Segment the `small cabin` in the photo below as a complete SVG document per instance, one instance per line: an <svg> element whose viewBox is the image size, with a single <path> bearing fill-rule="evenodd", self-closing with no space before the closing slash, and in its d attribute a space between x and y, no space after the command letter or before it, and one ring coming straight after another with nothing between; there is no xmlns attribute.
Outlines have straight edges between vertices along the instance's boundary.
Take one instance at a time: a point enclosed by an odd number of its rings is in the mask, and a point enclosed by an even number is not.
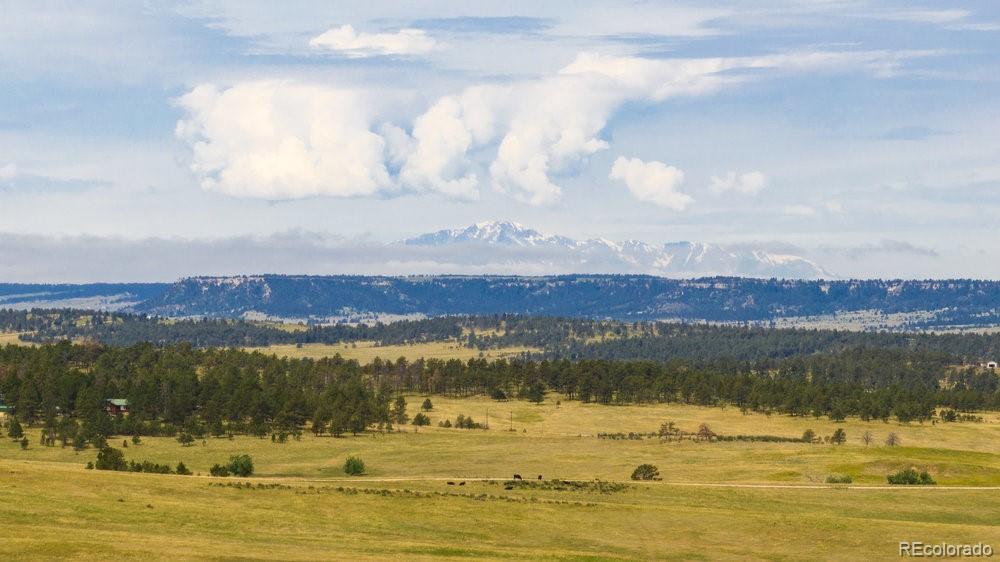
<svg viewBox="0 0 1000 562"><path fill-rule="evenodd" d="M998 369L998 365L997 361L988 361L985 365L987 369L994 370Z"/></svg>
<svg viewBox="0 0 1000 562"><path fill-rule="evenodd" d="M114 416L119 415L127 415L129 410L129 403L127 399L119 398L106 399L106 404L105 408L107 413Z"/></svg>
<svg viewBox="0 0 1000 562"><path fill-rule="evenodd" d="M0 402L0 421L10 415L12 408Z"/></svg>

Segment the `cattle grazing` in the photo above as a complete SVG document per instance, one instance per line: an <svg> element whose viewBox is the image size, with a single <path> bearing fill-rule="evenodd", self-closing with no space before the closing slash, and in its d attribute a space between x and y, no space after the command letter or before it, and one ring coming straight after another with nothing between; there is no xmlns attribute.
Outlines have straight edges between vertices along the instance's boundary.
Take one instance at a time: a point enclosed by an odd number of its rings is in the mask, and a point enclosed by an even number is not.
<svg viewBox="0 0 1000 562"><path fill-rule="evenodd" d="M456 483L452 481L448 481L447 484L447 485L454 486L455 484Z"/></svg>
<svg viewBox="0 0 1000 562"><path fill-rule="evenodd" d="M516 480L522 480L522 476L519 474L515 473L513 477L515 481Z"/></svg>
<svg viewBox="0 0 1000 562"><path fill-rule="evenodd" d="M467 483L463 481L459 483L459 486L465 486L466 484Z"/></svg>
<svg viewBox="0 0 1000 562"><path fill-rule="evenodd" d="M539 480L543 480L543 479L542 475L538 475L537 479Z"/></svg>

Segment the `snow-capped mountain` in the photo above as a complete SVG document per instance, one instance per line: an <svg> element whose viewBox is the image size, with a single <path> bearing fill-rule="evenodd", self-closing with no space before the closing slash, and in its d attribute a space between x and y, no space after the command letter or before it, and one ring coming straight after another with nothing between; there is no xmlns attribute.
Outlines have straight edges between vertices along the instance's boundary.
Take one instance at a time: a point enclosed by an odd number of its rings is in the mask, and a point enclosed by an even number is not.
<svg viewBox="0 0 1000 562"><path fill-rule="evenodd" d="M795 255L774 252L762 247L744 246L729 246L703 243L677 242L656 246L635 240L616 242L604 239L575 240L564 236L545 234L514 222L495 221L478 223L462 229L443 230L404 240L397 244L412 247L429 247L444 250L451 248L457 250L473 247L480 252L495 252L496 262L534 263L552 269L582 273L644 273L674 277L714 275L811 279L834 277L811 260Z"/></svg>
<svg viewBox="0 0 1000 562"><path fill-rule="evenodd" d="M573 248L578 244L575 240L563 237L543 234L515 222L505 221L494 221L474 224L463 229L442 230L437 232L424 234L414 238L404 240L402 244L414 246L437 246L458 243L478 243L499 244L522 247L556 246L560 247Z"/></svg>

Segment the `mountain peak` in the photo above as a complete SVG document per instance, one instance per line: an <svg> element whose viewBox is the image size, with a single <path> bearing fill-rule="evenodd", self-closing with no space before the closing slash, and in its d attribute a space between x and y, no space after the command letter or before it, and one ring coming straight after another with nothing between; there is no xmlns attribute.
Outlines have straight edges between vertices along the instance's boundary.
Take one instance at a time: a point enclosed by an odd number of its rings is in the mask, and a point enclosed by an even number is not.
<svg viewBox="0 0 1000 562"><path fill-rule="evenodd" d="M573 243L569 239L543 234L514 221L488 221L474 224L464 228L442 230L402 241L403 245L418 246L438 246L463 243L473 243L502 246L529 247L552 245L564 245L567 241Z"/></svg>
<svg viewBox="0 0 1000 562"><path fill-rule="evenodd" d="M643 273L673 277L714 275L811 279L832 277L827 271L808 259L787 253L773 253L762 247L730 246L698 242L671 242L658 247L636 240L617 242L603 238L594 238L582 241L561 236L545 234L516 222L497 220L477 223L464 228L442 230L403 240L400 244L407 246L435 247L440 251L462 252L461 248L474 245L479 256L495 257L495 262L537 266L542 270L559 270L582 273ZM496 256L489 254L495 248Z"/></svg>
<svg viewBox="0 0 1000 562"><path fill-rule="evenodd" d="M517 222L504 220L491 221L479 222L467 228L472 228L474 227L481 230L495 230L499 229L522 230L530 230L522 224Z"/></svg>

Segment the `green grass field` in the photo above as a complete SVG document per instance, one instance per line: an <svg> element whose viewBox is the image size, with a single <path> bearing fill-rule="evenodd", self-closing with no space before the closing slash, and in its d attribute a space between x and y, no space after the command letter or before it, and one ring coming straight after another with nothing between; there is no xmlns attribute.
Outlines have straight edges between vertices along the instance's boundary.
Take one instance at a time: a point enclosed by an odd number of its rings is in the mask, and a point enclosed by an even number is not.
<svg viewBox="0 0 1000 562"><path fill-rule="evenodd" d="M986 542L1000 548L1000 490L964 486L1000 486L1000 419L991 415L982 423L908 425L740 414L737 410L676 405L605 406L549 399L544 405L434 396L433 422L463 414L484 422L489 409L489 431L403 426L405 431L334 438L306 435L281 445L251 437L209 438L186 448L170 438L144 438L142 444L124 449L127 457L175 464L181 460L201 476L190 477L90 471L83 468L96 452L38 446L38 428L28 430L31 447L26 452L8 438L0 442L0 522L0 557L37 559L152 558L279 559L643 559L896 559L898 540ZM806 427L826 436L839 426L848 432L847 445L792 443L613 441L595 438L596 432L652 432L666 419L691 432L705 422L717 433L799 436ZM627 480L634 466L648 461L659 466L663 482L630 484L625 491L505 489L501 483L473 479L506 478L516 472L530 478ZM204 477L209 466L238 452L253 456L257 475L248 479ZM929 470L940 484L934 488L884 488L886 473L911 466ZM346 455L361 456L370 468L364 477L350 479L340 470ZM212 484L244 481L281 483L275 489L239 489ZM830 473L852 474L854 486L828 486L820 483ZM900 435L903 446L888 448L881 442L890 430ZM875 433L877 445L865 446L859 438L866 429ZM423 397L409 396L410 414L414 414ZM352 493L337 486L379 493Z"/></svg>

